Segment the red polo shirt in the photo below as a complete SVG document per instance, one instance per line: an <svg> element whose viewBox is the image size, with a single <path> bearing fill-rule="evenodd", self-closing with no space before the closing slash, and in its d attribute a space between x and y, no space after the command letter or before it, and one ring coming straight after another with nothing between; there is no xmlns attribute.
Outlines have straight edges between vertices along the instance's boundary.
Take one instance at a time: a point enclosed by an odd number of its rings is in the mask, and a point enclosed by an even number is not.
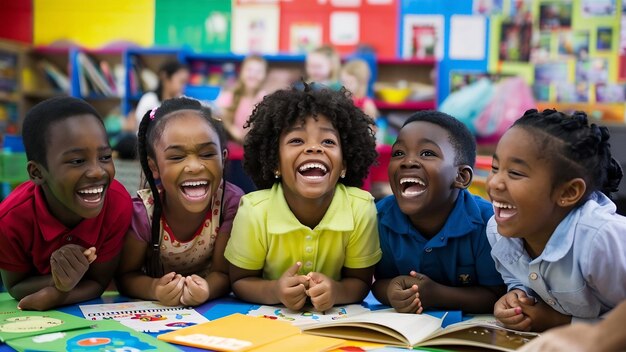
<svg viewBox="0 0 626 352"><path fill-rule="evenodd" d="M96 218L84 219L74 228L67 228L50 213L42 189L29 180L19 186L0 204L0 269L16 272L37 272L42 275L51 273L50 258L52 253L64 245L72 243L88 248L95 247L97 256L96 262L108 262L120 252L125 234L129 228L132 214L132 204L128 192L118 181L113 180L106 194L103 208Z"/></svg>

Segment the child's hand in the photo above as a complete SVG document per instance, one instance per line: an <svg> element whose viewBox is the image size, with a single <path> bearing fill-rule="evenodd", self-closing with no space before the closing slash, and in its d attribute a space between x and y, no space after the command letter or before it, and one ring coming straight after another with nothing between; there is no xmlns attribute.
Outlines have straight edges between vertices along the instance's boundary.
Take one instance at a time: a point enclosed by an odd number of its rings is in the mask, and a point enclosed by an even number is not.
<svg viewBox="0 0 626 352"><path fill-rule="evenodd" d="M525 331L530 331L532 323L532 319L523 313L522 306L521 307L522 302L528 306L533 305L535 300L531 297L528 297L524 291L515 288L503 296L494 304L494 315L496 319L504 325L504 327L516 330Z"/></svg>
<svg viewBox="0 0 626 352"><path fill-rule="evenodd" d="M317 311L323 312L333 307L336 300L336 290L333 289L333 285L334 281L321 273L311 272L307 275L309 278L309 287L306 293L311 299L312 304Z"/></svg>
<svg viewBox="0 0 626 352"><path fill-rule="evenodd" d="M307 297L306 292L309 282L309 277L297 274L302 262L298 262L286 270L277 282L277 296L283 305L290 309L297 310L302 308L306 302Z"/></svg>
<svg viewBox="0 0 626 352"><path fill-rule="evenodd" d="M185 283L184 283L182 295L180 299L180 304L187 306L196 306L206 302L209 297L209 286L207 281L203 278L197 275L193 274L184 278Z"/></svg>
<svg viewBox="0 0 626 352"><path fill-rule="evenodd" d="M17 307L21 310L29 310L44 311L49 310L60 305L61 303L62 294L55 287L49 286L43 288L40 290L24 297L20 300Z"/></svg>
<svg viewBox="0 0 626 352"><path fill-rule="evenodd" d="M90 247L83 252L83 254L87 259L90 265L92 263L97 259L96 249L95 247Z"/></svg>
<svg viewBox="0 0 626 352"><path fill-rule="evenodd" d="M179 305L183 292L183 288L185 283L185 279L181 275L174 272L171 272L166 274L158 280L155 289L155 295L158 301L164 305L173 306Z"/></svg>
<svg viewBox="0 0 626 352"><path fill-rule="evenodd" d="M539 332L547 330L551 328L572 323L571 322L571 316L562 314L551 307L542 300L540 298L537 303L529 304L521 300L520 304L523 314L529 318L531 322L531 327L532 331L537 331Z"/></svg>
<svg viewBox="0 0 626 352"><path fill-rule="evenodd" d="M423 310L418 289L418 279L411 276L402 275L404 276L399 276L391 280L387 289L387 295L390 305L397 311L403 313L415 313L420 314Z"/></svg>
<svg viewBox="0 0 626 352"><path fill-rule="evenodd" d="M90 264L85 254L82 253L86 251L82 246L74 244L68 244L60 248L53 252L50 259L51 271L55 287L60 291L67 292L73 289L80 281L88 269Z"/></svg>

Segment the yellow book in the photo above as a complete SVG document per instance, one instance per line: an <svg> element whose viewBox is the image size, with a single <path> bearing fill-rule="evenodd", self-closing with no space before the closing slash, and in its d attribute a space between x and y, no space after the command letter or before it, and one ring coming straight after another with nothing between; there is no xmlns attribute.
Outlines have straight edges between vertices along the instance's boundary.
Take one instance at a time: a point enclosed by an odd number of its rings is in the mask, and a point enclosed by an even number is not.
<svg viewBox="0 0 626 352"><path fill-rule="evenodd" d="M306 351L326 351L342 344L344 340L333 338L302 334L300 329L286 322L237 314L228 316L205 323L169 332L158 336L158 339L171 343L219 351L250 351L259 352L289 350Z"/></svg>

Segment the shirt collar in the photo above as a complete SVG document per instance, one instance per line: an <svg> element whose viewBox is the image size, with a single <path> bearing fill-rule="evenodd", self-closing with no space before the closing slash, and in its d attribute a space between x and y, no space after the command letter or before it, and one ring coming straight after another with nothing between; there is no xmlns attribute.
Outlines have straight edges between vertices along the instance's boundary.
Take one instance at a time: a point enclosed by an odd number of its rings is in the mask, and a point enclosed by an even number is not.
<svg viewBox="0 0 626 352"><path fill-rule="evenodd" d="M68 228L62 223L49 211L47 203L41 187L37 186L35 190L35 218L43 237L46 241L51 242L57 238L66 234L73 232L81 236L82 239L88 243L94 243L100 232L99 230L101 226L102 220L101 214L94 219L84 219L72 229ZM104 206L101 212L104 212L107 205L107 197L105 196ZM111 191L110 186L107 192Z"/></svg>
<svg viewBox="0 0 626 352"><path fill-rule="evenodd" d="M301 224L290 209L284 197L283 189L281 183L275 183L270 191L269 204L271 204L271 209L268 215L268 231L272 234L283 234L301 230L305 225ZM330 205L324 216L320 222L315 228L315 230L327 230L341 232L354 230L354 220L350 209L347 191L343 184L337 184L334 195Z"/></svg>
<svg viewBox="0 0 626 352"><path fill-rule="evenodd" d="M442 246L446 244L448 238L452 238L461 237L473 231L478 225L483 222L480 216L481 212L475 201L473 201L471 193L466 190L461 190L458 196L453 209L450 213L444 225L437 235L433 236L429 243L432 247ZM383 213L380 219L382 225L389 228L394 232L410 236L421 235L414 227L407 215L403 214L394 198L391 207Z"/></svg>

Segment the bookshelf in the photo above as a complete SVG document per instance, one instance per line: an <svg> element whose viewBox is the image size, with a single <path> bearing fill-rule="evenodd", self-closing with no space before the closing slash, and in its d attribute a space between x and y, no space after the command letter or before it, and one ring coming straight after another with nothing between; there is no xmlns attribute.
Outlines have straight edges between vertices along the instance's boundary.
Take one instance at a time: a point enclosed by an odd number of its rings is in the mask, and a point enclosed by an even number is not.
<svg viewBox="0 0 626 352"><path fill-rule="evenodd" d="M125 51L124 56L125 67L126 69L124 86L125 85L124 94L122 98L122 111L125 116L135 108L144 93L154 89L154 87L147 87L142 76L142 71L147 70L154 74L158 80L158 72L160 67L167 61L179 59L181 52L180 48L156 47L152 48L131 48Z"/></svg>
<svg viewBox="0 0 626 352"><path fill-rule="evenodd" d="M8 133L13 134L19 133L24 109L22 95L22 77L21 73L24 61L24 57L27 47L20 44L10 42L0 41L0 148L3 143L3 136Z"/></svg>
<svg viewBox="0 0 626 352"><path fill-rule="evenodd" d="M23 88L22 92L24 107L24 113L38 103L51 97L70 94L70 82L69 78L70 64L69 48L34 47L25 53L22 73L23 83Z"/></svg>
<svg viewBox="0 0 626 352"><path fill-rule="evenodd" d="M124 93L124 79L126 68L124 60L124 49L104 49L94 50L78 48L70 48L70 58L71 72L70 79L71 83L70 94L75 97L81 98L88 102L101 114L103 118L112 113L121 114L121 104Z"/></svg>

